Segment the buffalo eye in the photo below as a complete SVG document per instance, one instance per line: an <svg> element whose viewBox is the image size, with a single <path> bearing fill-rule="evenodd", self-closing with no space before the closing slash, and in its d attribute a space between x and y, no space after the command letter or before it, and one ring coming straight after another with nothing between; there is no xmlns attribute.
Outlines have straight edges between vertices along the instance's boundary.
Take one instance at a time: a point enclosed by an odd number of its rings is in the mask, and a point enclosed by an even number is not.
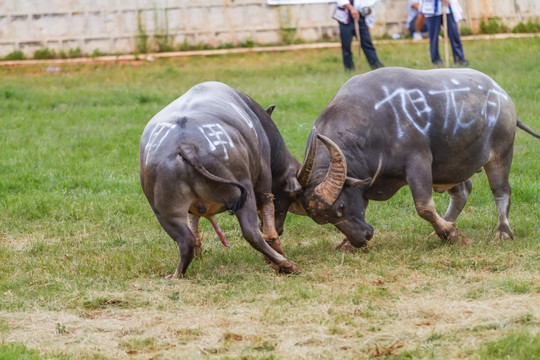
<svg viewBox="0 0 540 360"><path fill-rule="evenodd" d="M343 203L340 203L338 206L337 210L337 214L339 217L343 216L343 213L345 206Z"/></svg>

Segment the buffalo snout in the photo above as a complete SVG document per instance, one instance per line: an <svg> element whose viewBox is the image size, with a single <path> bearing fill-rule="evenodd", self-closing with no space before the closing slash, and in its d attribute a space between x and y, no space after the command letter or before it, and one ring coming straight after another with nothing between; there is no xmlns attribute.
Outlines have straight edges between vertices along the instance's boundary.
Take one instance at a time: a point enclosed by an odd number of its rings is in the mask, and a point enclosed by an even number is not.
<svg viewBox="0 0 540 360"><path fill-rule="evenodd" d="M355 234L352 236L348 236L347 238L351 244L352 245L357 248L359 248L366 247L369 240L370 241L373 237L374 231L372 227L366 223L366 227L361 229Z"/></svg>

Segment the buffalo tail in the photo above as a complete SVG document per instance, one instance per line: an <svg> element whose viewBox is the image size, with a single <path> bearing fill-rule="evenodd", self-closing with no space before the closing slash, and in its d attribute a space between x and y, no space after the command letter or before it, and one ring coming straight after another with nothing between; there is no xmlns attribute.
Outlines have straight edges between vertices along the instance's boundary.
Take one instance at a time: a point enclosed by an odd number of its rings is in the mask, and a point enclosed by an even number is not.
<svg viewBox="0 0 540 360"><path fill-rule="evenodd" d="M528 127L522 122L518 119L517 120L517 126L521 129L533 136L537 138L540 138L540 134L537 133L532 130Z"/></svg>

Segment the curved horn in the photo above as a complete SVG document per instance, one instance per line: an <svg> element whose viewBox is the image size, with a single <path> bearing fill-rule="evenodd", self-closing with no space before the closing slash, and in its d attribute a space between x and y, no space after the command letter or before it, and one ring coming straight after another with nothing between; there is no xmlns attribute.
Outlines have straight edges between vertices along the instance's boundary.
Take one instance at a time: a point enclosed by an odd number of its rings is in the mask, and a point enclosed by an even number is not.
<svg viewBox="0 0 540 360"><path fill-rule="evenodd" d="M334 203L341 192L347 178L347 166L345 156L337 144L325 136L318 134L318 138L326 145L330 154L330 163L328 171L325 178L315 189L315 194L322 198L327 204L331 205Z"/></svg>
<svg viewBox="0 0 540 360"><path fill-rule="evenodd" d="M297 174L297 178L301 186L303 187L307 185L311 176L312 171L317 147L317 134L316 129L317 128L313 127L309 135L303 164Z"/></svg>

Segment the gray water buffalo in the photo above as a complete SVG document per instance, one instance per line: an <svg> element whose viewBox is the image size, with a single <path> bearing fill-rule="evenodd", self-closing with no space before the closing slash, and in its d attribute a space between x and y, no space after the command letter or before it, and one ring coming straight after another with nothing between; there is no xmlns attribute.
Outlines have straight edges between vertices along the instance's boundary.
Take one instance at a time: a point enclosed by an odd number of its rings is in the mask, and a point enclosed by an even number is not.
<svg viewBox="0 0 540 360"><path fill-rule="evenodd" d="M193 258L198 242L198 218L204 217L212 221L215 214L228 211L236 215L245 239L268 259L278 273L294 273L298 269L284 257L276 228L274 216L278 217L278 223L282 225L292 196L301 189L296 177L298 163L290 153L270 116L273 106L266 111L247 95L220 82L207 82L196 85L153 117L144 130L140 146L140 178L143 190L161 226L178 245L180 254L179 265L171 278L184 274ZM262 236L258 226L258 213L262 222ZM191 230L187 223L188 213L191 220Z"/></svg>
<svg viewBox="0 0 540 360"><path fill-rule="evenodd" d="M331 223L347 237L342 244L364 247L373 236L373 228L365 222L365 213L370 200L380 201L390 199L402 186L409 185L418 215L431 223L437 235L442 239L467 241L454 224L465 205L472 188L469 178L484 168L499 212L496 239L513 238L508 219L511 189L508 181L511 166L516 126L536 137L540 137L517 119L514 105L508 94L492 79L478 71L467 69L414 70L402 68L384 68L351 78L345 83L318 118L309 137L304 164L298 177L304 191L300 200L291 207L292 212L307 214L319 224ZM450 196L449 207L443 219L436 213L431 190L438 192L448 192ZM318 138L325 146L317 149Z"/></svg>

